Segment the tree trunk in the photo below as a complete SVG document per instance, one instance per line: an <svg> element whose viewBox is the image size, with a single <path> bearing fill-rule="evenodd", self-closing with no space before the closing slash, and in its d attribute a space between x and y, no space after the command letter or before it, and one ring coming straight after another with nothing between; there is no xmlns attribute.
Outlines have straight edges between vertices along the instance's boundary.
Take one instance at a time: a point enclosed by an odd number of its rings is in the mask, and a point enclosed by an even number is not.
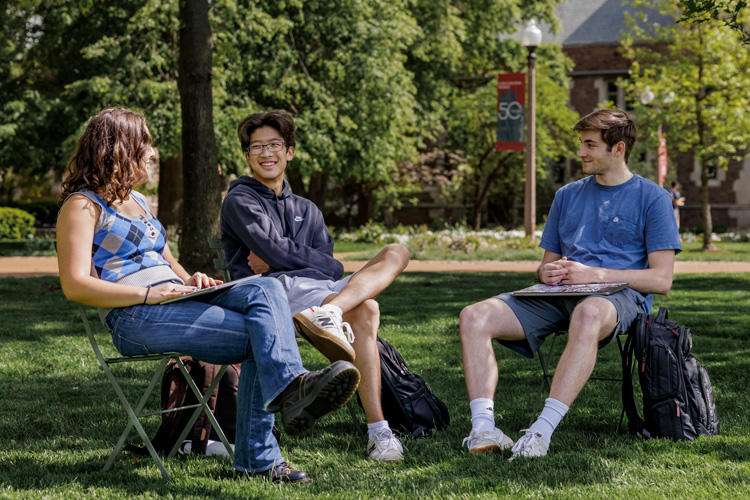
<svg viewBox="0 0 750 500"><path fill-rule="evenodd" d="M322 172L317 172L310 178L309 189L306 197L311 201L325 214L325 202L328 192L328 177Z"/></svg>
<svg viewBox="0 0 750 500"><path fill-rule="evenodd" d="M708 251L717 250L711 239L713 227L712 225L711 210L709 198L708 173L708 163L706 158L702 154L705 149L706 140L705 137L705 124L702 112L702 105L706 95L706 90L704 82L704 67L702 55L700 56L697 65L699 86L697 95L695 98L696 120L696 124L698 135L698 143L701 154L700 158L701 168L701 194L703 225L704 229L702 251ZM699 39L703 47L703 30L698 25L699 35Z"/></svg>
<svg viewBox="0 0 750 500"><path fill-rule="evenodd" d="M179 45L180 49L178 85L180 96L182 117L183 187L184 202L183 207L182 232L179 245L181 262L188 272L200 271L213 272L212 255L206 241L207 237L217 237L219 233L219 217L221 202L219 169L216 151L212 109L212 44L207 0L180 0L179 5Z"/></svg>
<svg viewBox="0 0 750 500"><path fill-rule="evenodd" d="M158 188L159 206L158 217L161 223L166 227L171 226L178 230L180 226L182 217L183 189L182 152L176 156L167 158L159 165L159 183Z"/></svg>
<svg viewBox="0 0 750 500"><path fill-rule="evenodd" d="M709 199L708 174L708 167L707 162L702 161L701 172L701 193L702 213L704 233L703 238L702 251L711 251L716 250L716 246L712 243L711 236L713 230L711 212L711 207Z"/></svg>

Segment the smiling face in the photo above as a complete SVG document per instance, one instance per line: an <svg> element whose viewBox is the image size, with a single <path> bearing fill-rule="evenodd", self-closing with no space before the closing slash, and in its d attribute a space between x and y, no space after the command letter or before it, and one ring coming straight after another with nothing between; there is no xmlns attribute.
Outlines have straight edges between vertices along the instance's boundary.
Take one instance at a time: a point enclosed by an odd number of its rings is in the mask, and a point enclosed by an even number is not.
<svg viewBox="0 0 750 500"><path fill-rule="evenodd" d="M585 130L581 132L580 140L581 145L578 151L578 156L582 162L582 169L585 174L590 175L604 176L616 169L619 170L624 162L623 157L625 146L623 142L616 143L608 152L608 146L603 140L600 130Z"/></svg>
<svg viewBox="0 0 750 500"><path fill-rule="evenodd" d="M288 163L294 157L294 147L285 147L280 151L272 151L267 147L263 147L260 154L252 155L249 152L245 151L246 160L253 172L254 178L279 195L283 187L284 174ZM250 137L250 146L259 145L267 145L274 142L284 142L284 140L279 132L273 128L266 125L255 130Z"/></svg>

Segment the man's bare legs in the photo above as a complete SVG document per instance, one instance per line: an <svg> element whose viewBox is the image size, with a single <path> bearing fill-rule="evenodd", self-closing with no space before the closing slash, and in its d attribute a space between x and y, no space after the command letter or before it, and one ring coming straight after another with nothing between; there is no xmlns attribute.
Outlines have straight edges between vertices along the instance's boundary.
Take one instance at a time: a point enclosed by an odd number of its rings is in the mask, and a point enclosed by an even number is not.
<svg viewBox="0 0 750 500"><path fill-rule="evenodd" d="M599 297L593 297L578 304L572 314L568 331L568 342L558 362L551 385L550 396L568 406L572 404L592 374L596 360L599 341L608 337L613 331L617 323L617 311L610 301Z"/></svg>
<svg viewBox="0 0 750 500"><path fill-rule="evenodd" d="M360 370L361 380L358 390L368 423L382 421L384 417L382 412L380 396L381 384L379 351L377 345L377 335L380 322L379 304L373 299L393 282L408 264L409 254L406 248L397 244L389 244L352 277L340 293L329 295L321 305L331 304L340 308L343 313L343 320L350 325L356 337L352 345L356 354L354 364Z"/></svg>
<svg viewBox="0 0 750 500"><path fill-rule="evenodd" d="M407 266L409 261L409 251L404 247L398 244L389 244L382 250L361 269L353 275L347 284L335 298L327 302L340 308L344 314L363 304L368 299L373 299L389 286ZM358 333L352 322L355 337Z"/></svg>
<svg viewBox="0 0 750 500"><path fill-rule="evenodd" d="M502 300L491 298L466 307L462 311L460 317L460 335L462 346L462 358L466 384L470 401L479 398L493 399L498 381L498 372L497 363L492 345L493 339L500 338L511 340L522 340L526 337L520 323L510 308Z"/></svg>
<svg viewBox="0 0 750 500"><path fill-rule="evenodd" d="M514 340L523 340L525 335L518 319L508 305L495 297L465 308L461 313L460 326L463 365L472 414L472 433L467 439L471 452L498 451L503 447L504 434L494 427L494 396L498 379L497 364L492 346L493 339ZM599 341L610 335L616 325L617 313L611 302L603 298L593 297L580 303L573 311L568 331L568 342L557 365L551 387L550 396L540 417L532 426L532 430L513 447L514 454L528 455L545 454L552 431L575 399L592 373L596 358ZM546 438L546 444L535 446L532 439L525 439L537 434L535 426L544 429L538 436ZM533 446L524 449L529 443Z"/></svg>
<svg viewBox="0 0 750 500"><path fill-rule="evenodd" d="M360 371L361 378L358 390L367 419L368 423L380 421L384 419L382 411L380 396L381 383L379 351L377 345L377 334L379 326L379 306L375 300L368 299L361 305L343 315L343 320L349 323L355 332L355 339L352 345L356 353L355 365ZM326 304L336 297L336 294L332 294L323 302Z"/></svg>
<svg viewBox="0 0 750 500"><path fill-rule="evenodd" d="M380 360L377 342L377 337L380 321L379 305L374 299L404 270L409 260L408 250L400 245L393 244L387 246L354 275L339 293L329 295L321 305L332 305L341 309L343 321L349 324L354 334L354 341L352 345L356 354L354 364L360 371L359 395L367 418L369 439L367 449L368 456L376 460L399 461L403 450L401 444L392 433L384 417L381 404L381 383Z"/></svg>

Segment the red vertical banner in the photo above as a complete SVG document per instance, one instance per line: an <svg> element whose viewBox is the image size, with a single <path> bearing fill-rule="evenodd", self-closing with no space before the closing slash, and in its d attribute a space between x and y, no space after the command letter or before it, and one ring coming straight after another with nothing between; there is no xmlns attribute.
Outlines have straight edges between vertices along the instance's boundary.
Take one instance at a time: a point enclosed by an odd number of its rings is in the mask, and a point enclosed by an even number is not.
<svg viewBox="0 0 750 500"><path fill-rule="evenodd" d="M658 130L659 134L658 160L657 164L658 170L658 185L663 186L665 180L667 175L668 164L667 157L667 144L665 135L663 135L661 129L660 125Z"/></svg>
<svg viewBox="0 0 750 500"><path fill-rule="evenodd" d="M498 75L497 129L495 151L523 151L525 147L525 73L507 73Z"/></svg>

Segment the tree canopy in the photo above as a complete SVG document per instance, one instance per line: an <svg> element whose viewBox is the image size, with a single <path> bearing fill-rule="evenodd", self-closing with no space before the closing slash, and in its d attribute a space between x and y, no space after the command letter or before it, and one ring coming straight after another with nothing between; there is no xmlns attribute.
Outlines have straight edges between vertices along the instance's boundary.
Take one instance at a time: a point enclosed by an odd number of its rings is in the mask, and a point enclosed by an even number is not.
<svg viewBox="0 0 750 500"><path fill-rule="evenodd" d="M644 130L656 130L658 125L663 125L670 146L682 151L691 151L701 166L701 200L703 207L704 249L712 248L711 238L712 226L708 184L708 172L711 165L726 169L730 159L741 159L750 145L750 117L746 112L750 103L747 89L750 85L750 52L743 46L742 37L715 20L698 23L677 23L664 26L655 25L642 16L634 20L632 35L624 43L626 54L633 62L628 90L635 96L643 96L647 89L656 96L653 105L647 105L635 100L635 109ZM664 13L671 13L675 21L682 14L677 0L650 0L633 2L638 6L660 9ZM649 139L654 146L658 139L652 135ZM748 8L740 13L747 16Z"/></svg>
<svg viewBox="0 0 750 500"><path fill-rule="evenodd" d="M340 205L357 206L361 217L376 216L379 204L404 202L403 193L419 188L399 176L405 164L417 164L420 153L448 149L466 160L464 185L482 181L478 159L494 140L494 75L499 72L524 70L525 50L508 35L516 33L524 20L534 17L557 26L554 11L557 0L367 0L289 0L274 2L226 0L210 3L209 16L213 44L211 82L217 160L223 175L243 174L246 168L236 135L236 125L248 113L280 108L293 114L298 127L298 149L288 173L294 189L332 213ZM22 174L33 181L51 169L61 172L88 117L105 106L123 106L144 112L162 161L182 152L182 115L178 86L179 26L177 0L114 0L106 3L87 0L21 0L7 4L0 13L0 27L8 37L0 47L0 105L7 120L0 128L0 185L10 185L11 176ZM570 116L565 116L567 64L558 47L542 47L539 68L539 165L563 152ZM523 155L508 158L508 171L501 176L504 183L518 184ZM502 188L494 188L493 196L503 195ZM492 160L496 165L500 156L492 152Z"/></svg>

